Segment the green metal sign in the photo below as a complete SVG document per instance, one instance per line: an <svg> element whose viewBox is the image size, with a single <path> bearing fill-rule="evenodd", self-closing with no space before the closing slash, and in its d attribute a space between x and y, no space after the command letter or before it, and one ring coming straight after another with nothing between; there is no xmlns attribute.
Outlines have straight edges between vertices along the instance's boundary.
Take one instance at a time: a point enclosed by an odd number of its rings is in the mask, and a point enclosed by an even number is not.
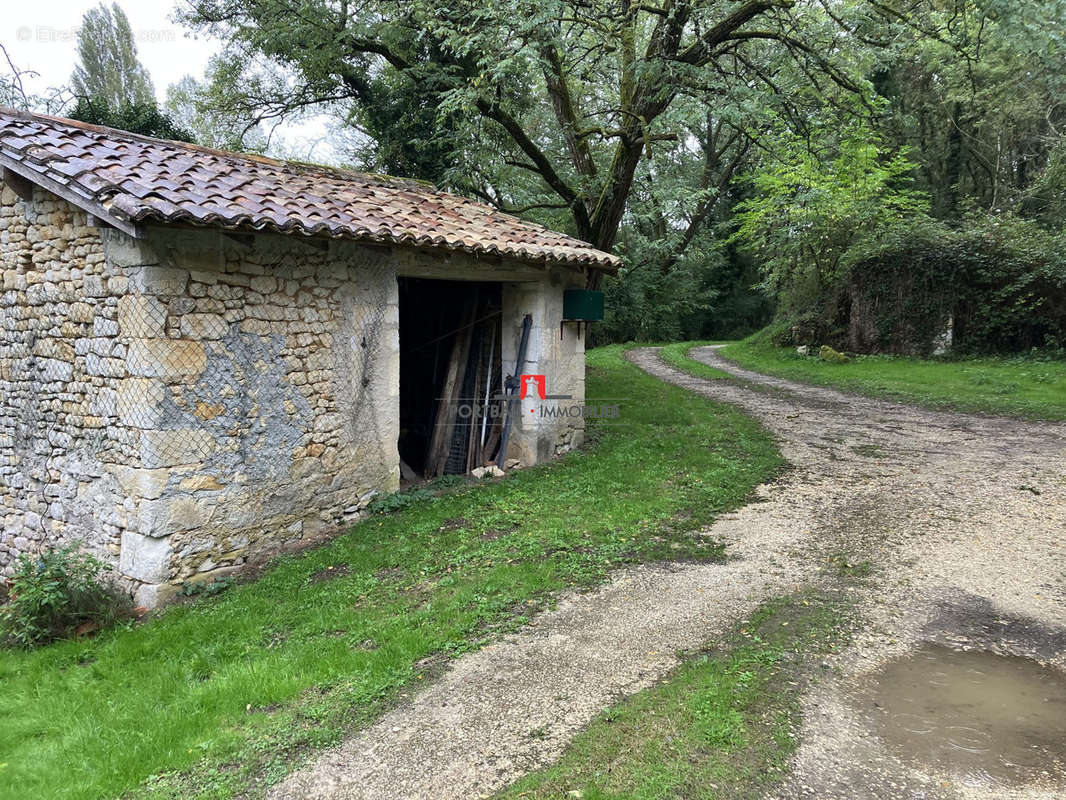
<svg viewBox="0 0 1066 800"><path fill-rule="evenodd" d="M576 289L564 290L563 305L563 321L602 321L604 317L604 292L596 290Z"/></svg>

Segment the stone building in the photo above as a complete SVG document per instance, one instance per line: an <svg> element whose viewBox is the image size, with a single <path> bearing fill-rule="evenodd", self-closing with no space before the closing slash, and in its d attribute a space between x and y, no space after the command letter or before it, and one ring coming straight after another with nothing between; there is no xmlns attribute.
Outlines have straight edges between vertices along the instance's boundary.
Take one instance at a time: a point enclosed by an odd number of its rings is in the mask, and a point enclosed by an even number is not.
<svg viewBox="0 0 1066 800"><path fill-rule="evenodd" d="M580 443L582 418L538 413L535 403L581 403L585 394L583 327L563 322L564 291L585 286L591 270L616 270L617 260L578 241L421 183L209 150L54 118L0 110L0 277L0 571L9 573L17 556L74 541L108 561L142 605L163 603L186 582L208 579L341 527L379 494L398 489L402 447L417 455L425 450L430 416L461 331L476 327L487 375L476 395L498 394L505 375L542 374L555 401L526 396L514 417L507 456L529 465ZM531 318L524 364L515 364L525 317Z"/></svg>

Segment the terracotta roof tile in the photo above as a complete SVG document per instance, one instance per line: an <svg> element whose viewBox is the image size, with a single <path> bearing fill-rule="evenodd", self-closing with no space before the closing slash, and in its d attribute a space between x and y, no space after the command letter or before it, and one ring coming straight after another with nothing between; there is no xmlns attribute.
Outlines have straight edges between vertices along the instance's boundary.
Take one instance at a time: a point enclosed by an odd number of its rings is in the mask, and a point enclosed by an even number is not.
<svg viewBox="0 0 1066 800"><path fill-rule="evenodd" d="M330 168L282 162L258 156L229 153L102 128L68 120L0 109L0 158L21 165L24 176L67 188L75 198L84 198L116 220L134 224L142 222L183 223L408 244L506 256L524 260L575 264L613 271L619 264L618 259L581 241L500 212L491 207L414 181Z"/></svg>

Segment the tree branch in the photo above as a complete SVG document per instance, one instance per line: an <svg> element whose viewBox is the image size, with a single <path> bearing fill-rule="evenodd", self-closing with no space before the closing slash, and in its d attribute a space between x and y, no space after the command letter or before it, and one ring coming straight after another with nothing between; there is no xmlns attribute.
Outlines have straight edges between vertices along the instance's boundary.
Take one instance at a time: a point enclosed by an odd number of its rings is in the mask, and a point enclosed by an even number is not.
<svg viewBox="0 0 1066 800"><path fill-rule="evenodd" d="M553 43L542 48L543 70L547 92L569 150L572 164L579 175L595 178L596 166L588 145L587 139L579 134L579 124L572 97L566 77L563 71L560 55Z"/></svg>
<svg viewBox="0 0 1066 800"><path fill-rule="evenodd" d="M536 202L527 204L523 206L515 207L507 206L502 200L490 193L472 186L470 191L477 197L485 201L504 213L515 215L519 215L535 209L565 209L569 207L564 203Z"/></svg>
<svg viewBox="0 0 1066 800"><path fill-rule="evenodd" d="M796 0L750 0L705 33L676 58L679 61L697 66L703 66L711 60L714 48L725 41L740 28L755 18L775 8L791 8Z"/></svg>
<svg viewBox="0 0 1066 800"><path fill-rule="evenodd" d="M722 170L713 194L704 200L690 220L677 245L671 249L660 265L660 272L664 275L669 273L704 226L731 182L736 171L749 152L752 143L749 138L739 147L728 165ZM716 153L711 149L706 150L704 178L700 183L705 183L724 152L724 148ZM738 133L729 139L730 144L737 141L742 134Z"/></svg>
<svg viewBox="0 0 1066 800"><path fill-rule="evenodd" d="M503 128L536 168L537 172L553 191L564 200L573 213L580 237L584 238L591 233L587 210L577 193L556 171L546 155L527 134L517 120L497 105L491 104L482 98L476 102L477 109L486 117L493 120Z"/></svg>

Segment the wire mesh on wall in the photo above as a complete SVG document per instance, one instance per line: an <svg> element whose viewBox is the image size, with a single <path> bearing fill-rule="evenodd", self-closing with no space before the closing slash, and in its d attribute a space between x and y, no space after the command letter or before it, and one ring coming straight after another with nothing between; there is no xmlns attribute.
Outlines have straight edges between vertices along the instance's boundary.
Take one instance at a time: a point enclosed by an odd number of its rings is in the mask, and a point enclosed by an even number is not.
<svg viewBox="0 0 1066 800"><path fill-rule="evenodd" d="M213 312L200 312L194 299L130 295L120 298L110 336L40 337L36 327L15 336L7 332L0 351L5 367L0 405L0 475L22 474L44 482L60 477L49 461L57 452L73 450L104 462L151 469L196 463L218 470L240 470L252 478L287 475L292 453L314 442L342 449L355 443L375 446L377 459L385 461L378 409L396 389L389 386L391 349L387 331L391 286L382 266L364 265L365 276L310 307L248 302L236 296L218 301Z"/></svg>

